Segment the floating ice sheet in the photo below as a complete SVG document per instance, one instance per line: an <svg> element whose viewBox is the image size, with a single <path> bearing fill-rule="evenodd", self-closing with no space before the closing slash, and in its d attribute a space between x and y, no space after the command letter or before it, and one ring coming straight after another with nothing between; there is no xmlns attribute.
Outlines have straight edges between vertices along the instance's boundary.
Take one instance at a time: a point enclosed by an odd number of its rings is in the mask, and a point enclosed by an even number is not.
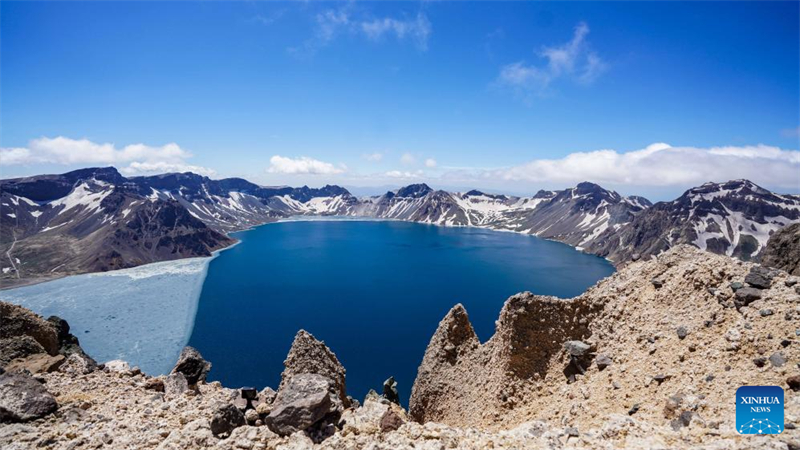
<svg viewBox="0 0 800 450"><path fill-rule="evenodd" d="M73 276L35 285L0 291L0 300L24 306L45 317L56 315L67 320L85 351L99 362L115 359L122 359L152 375L167 373L175 363L181 350L186 344L192 332L199 298L211 258L192 258L155 263L132 268L108 272Z"/></svg>

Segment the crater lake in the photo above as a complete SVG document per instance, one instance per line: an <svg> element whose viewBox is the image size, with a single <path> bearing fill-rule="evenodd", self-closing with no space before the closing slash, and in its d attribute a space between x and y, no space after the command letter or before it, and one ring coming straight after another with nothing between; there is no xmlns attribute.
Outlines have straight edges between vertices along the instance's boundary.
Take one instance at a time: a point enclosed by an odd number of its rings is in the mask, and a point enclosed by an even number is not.
<svg viewBox="0 0 800 450"><path fill-rule="evenodd" d="M371 387L380 393L383 381L392 374L398 381L401 401L406 406L422 355L440 320L457 303L463 304L482 343L491 337L503 302L511 295L524 291L567 298L580 294L597 281L613 273L613 265L600 257L584 254L564 244L543 240L532 236L474 228L441 227L404 221L335 220L293 220L269 224L232 235L242 243L220 253L210 264L199 301L190 343L214 364L208 378L229 387L253 386L259 389L278 386L285 359L297 330L304 329L327 344L345 367L348 394L361 401Z"/></svg>

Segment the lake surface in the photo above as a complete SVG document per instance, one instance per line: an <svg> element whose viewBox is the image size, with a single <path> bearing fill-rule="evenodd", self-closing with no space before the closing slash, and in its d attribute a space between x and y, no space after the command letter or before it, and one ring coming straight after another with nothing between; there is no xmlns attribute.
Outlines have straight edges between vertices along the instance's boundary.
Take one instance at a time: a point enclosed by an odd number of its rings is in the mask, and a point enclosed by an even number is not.
<svg viewBox="0 0 800 450"><path fill-rule="evenodd" d="M392 374L398 380L402 403L407 404L411 388L427 345L441 319L455 303L463 303L482 343L491 336L503 302L511 295L523 291L566 297L576 296L615 270L606 260L579 252L567 245L518 234L470 228L451 228L404 222L335 220L278 222L233 235L242 243L221 253L210 264L200 299L189 344L196 347L213 365L209 378L230 387L248 386L277 388L285 357L299 328L326 342L347 370L347 392L360 401L371 387L380 393L383 381Z"/></svg>

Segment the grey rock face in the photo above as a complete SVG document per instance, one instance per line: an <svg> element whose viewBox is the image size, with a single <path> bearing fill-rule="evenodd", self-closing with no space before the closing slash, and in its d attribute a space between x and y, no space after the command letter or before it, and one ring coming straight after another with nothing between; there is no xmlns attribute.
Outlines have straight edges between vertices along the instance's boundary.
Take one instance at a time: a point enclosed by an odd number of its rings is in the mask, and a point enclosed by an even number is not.
<svg viewBox="0 0 800 450"><path fill-rule="evenodd" d="M397 387L398 384L392 375L383 383L383 397L390 402L394 403L399 405L399 395Z"/></svg>
<svg viewBox="0 0 800 450"><path fill-rule="evenodd" d="M274 432L282 436L286 436L309 428L328 417L338 416L343 409L342 405L336 394L334 382L323 376L315 374L299 374L291 378L282 385L273 403L271 412L265 419L265 424Z"/></svg>
<svg viewBox="0 0 800 450"><path fill-rule="evenodd" d="M0 422L23 422L33 420L54 412L58 406L56 400L45 388L42 384L30 376L23 374L5 373L0 376Z"/></svg>
<svg viewBox="0 0 800 450"><path fill-rule="evenodd" d="M211 368L211 363L205 360L199 352L192 347L188 346L183 349L175 366L172 370L170 374L182 373L186 380L191 387L199 382L205 382L207 375Z"/></svg>
<svg viewBox="0 0 800 450"><path fill-rule="evenodd" d="M235 429L246 424L246 420L243 412L234 406L229 404L217 409L214 414L211 421L210 426L212 433L216 436L226 435Z"/></svg>
<svg viewBox="0 0 800 450"><path fill-rule="evenodd" d="M770 238L762 255L761 261L763 265L783 270L793 275L800 275L800 224L794 224L783 228L774 233Z"/></svg>

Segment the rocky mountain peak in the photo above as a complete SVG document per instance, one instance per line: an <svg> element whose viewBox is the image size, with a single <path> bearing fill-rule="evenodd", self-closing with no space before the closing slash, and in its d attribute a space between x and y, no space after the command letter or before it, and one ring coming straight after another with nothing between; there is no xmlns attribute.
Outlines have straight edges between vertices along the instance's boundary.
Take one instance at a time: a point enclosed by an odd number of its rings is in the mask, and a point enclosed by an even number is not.
<svg viewBox="0 0 800 450"><path fill-rule="evenodd" d="M403 187L399 189L396 194L397 197L415 198L419 198L423 197L434 190L424 183L419 184L414 184Z"/></svg>

